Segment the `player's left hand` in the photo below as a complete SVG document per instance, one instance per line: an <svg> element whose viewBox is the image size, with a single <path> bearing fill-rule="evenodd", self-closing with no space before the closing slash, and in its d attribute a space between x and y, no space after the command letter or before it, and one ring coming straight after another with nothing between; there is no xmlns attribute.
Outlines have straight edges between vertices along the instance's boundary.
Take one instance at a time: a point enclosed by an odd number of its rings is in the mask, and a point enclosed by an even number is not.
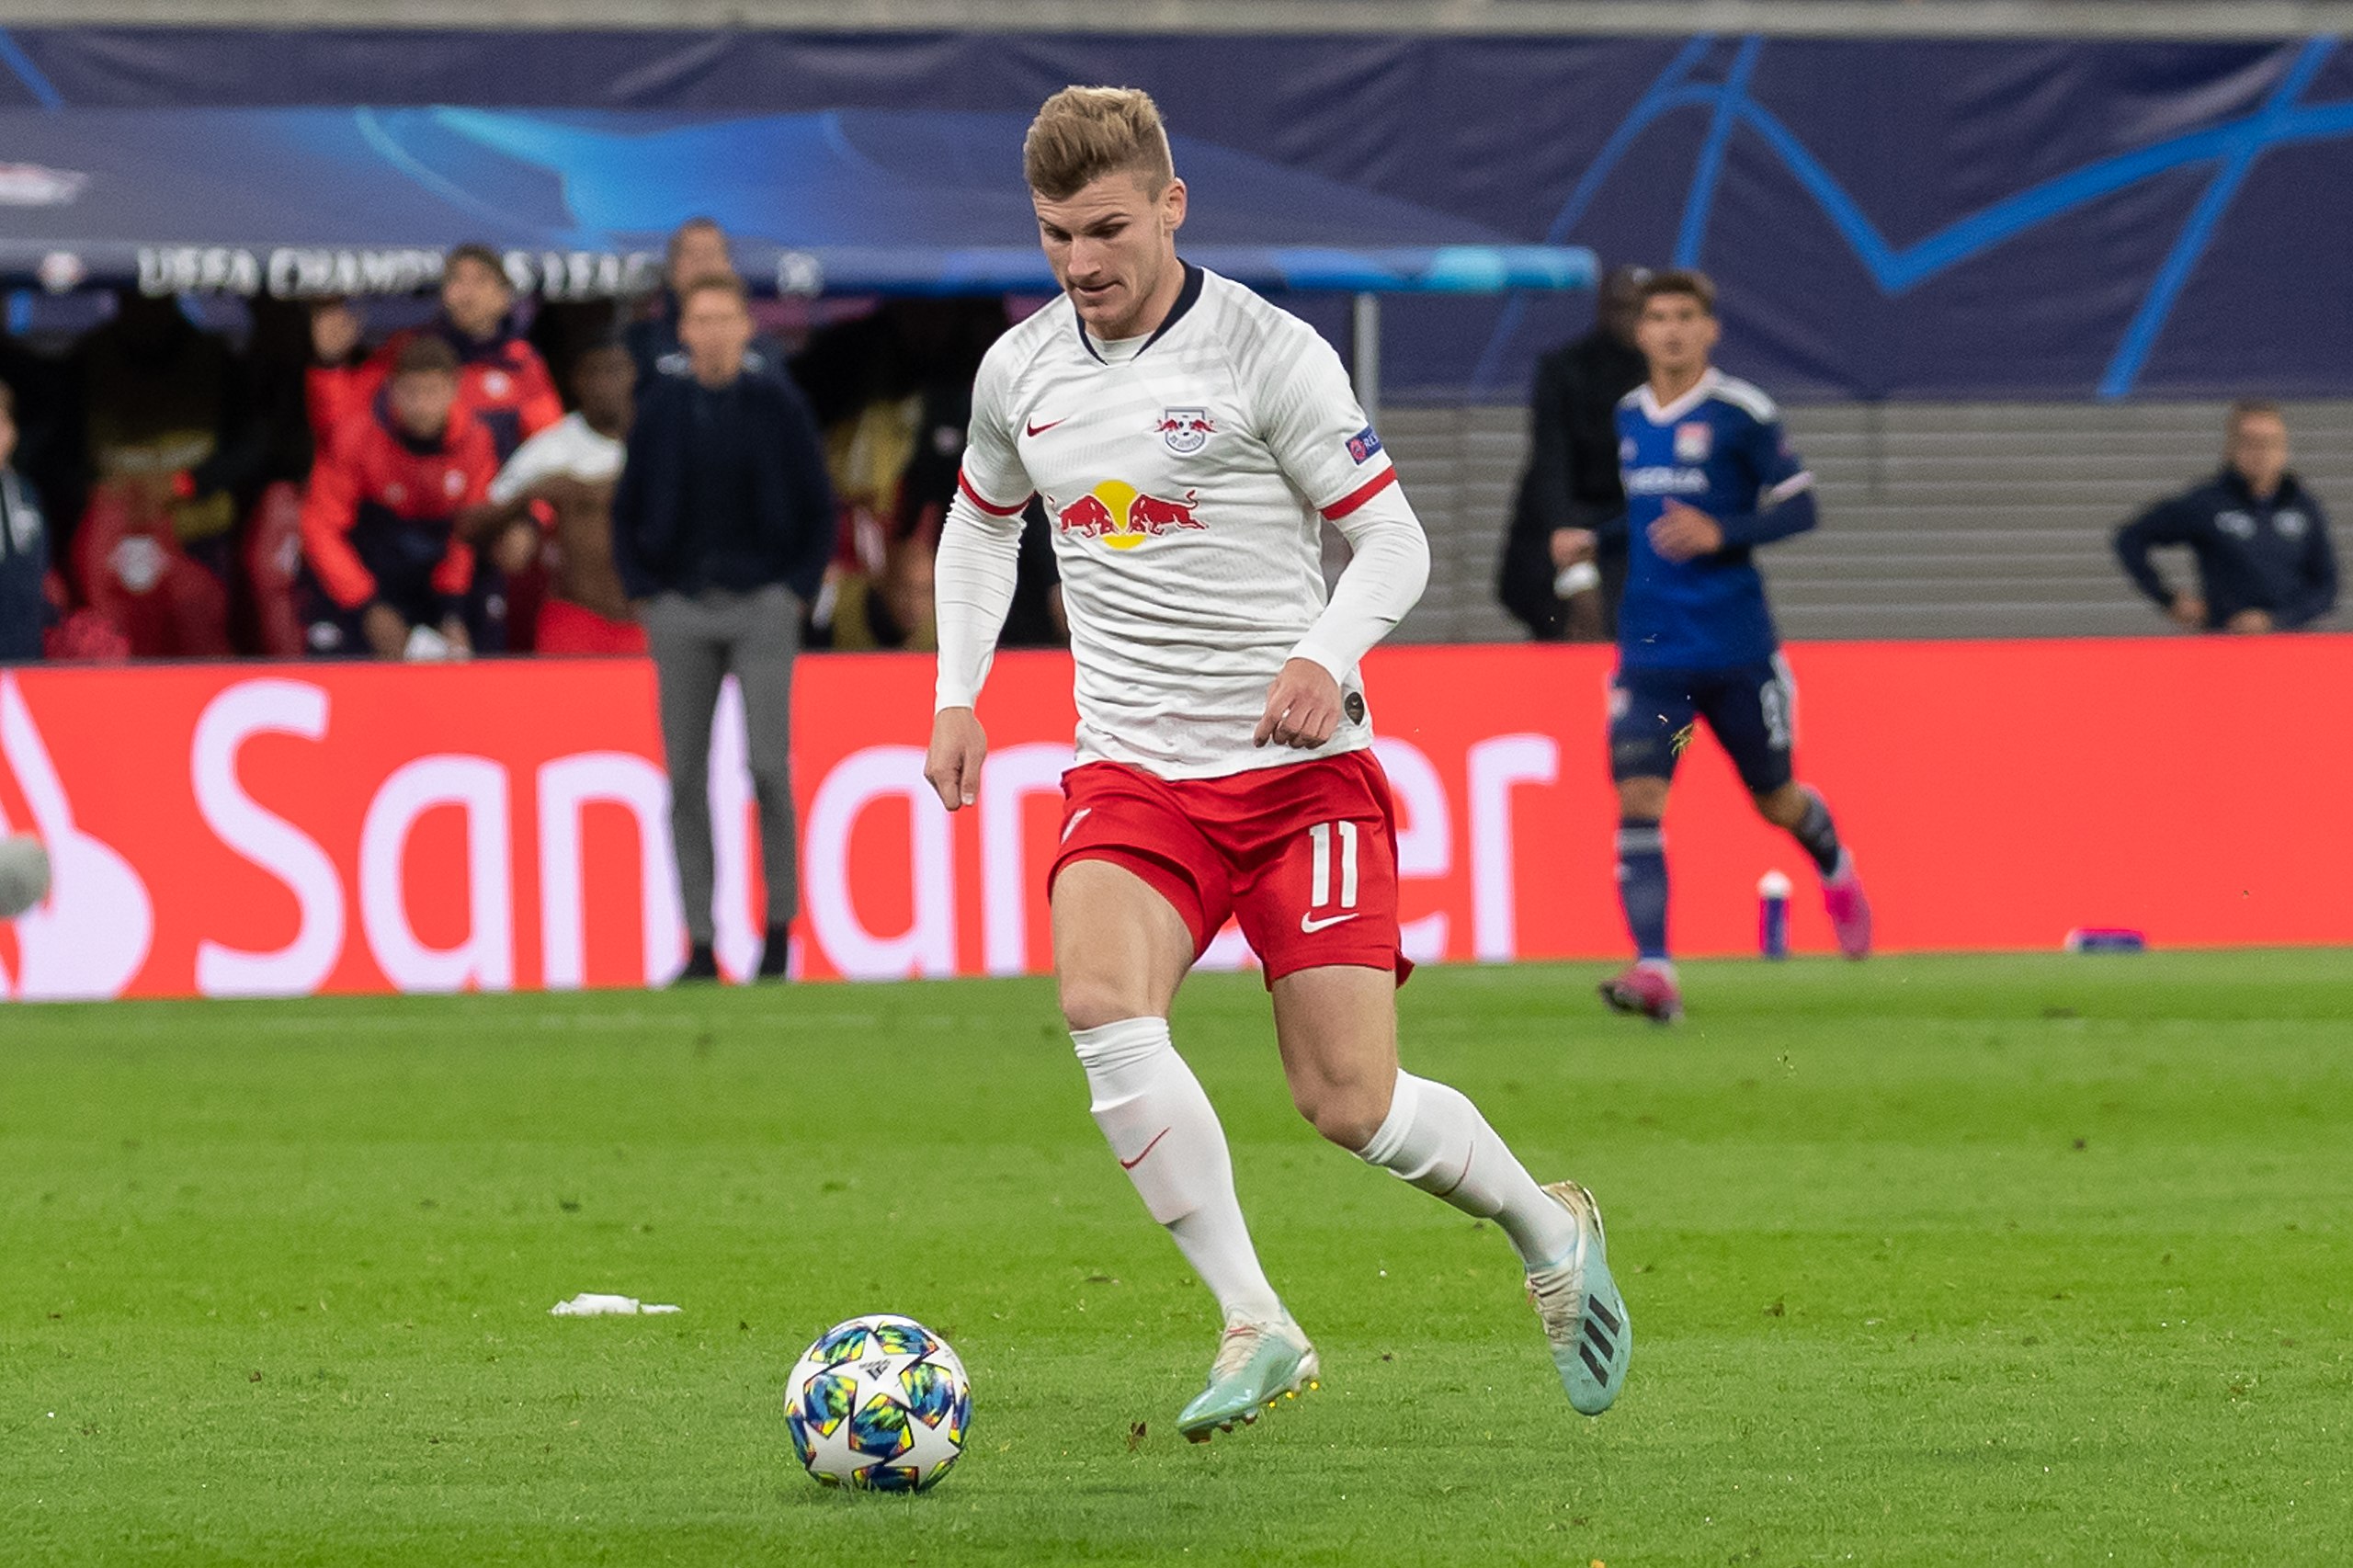
<svg viewBox="0 0 2353 1568"><path fill-rule="evenodd" d="M2226 624L2226 631L2239 634L2263 634L2274 631L2274 621L2266 610L2251 608L2235 612Z"/></svg>
<svg viewBox="0 0 2353 1568"><path fill-rule="evenodd" d="M1669 499L1661 517L1649 526L1648 538L1654 550L1668 561L1680 562L1715 553L1724 546L1723 529L1711 517L1680 501Z"/></svg>
<svg viewBox="0 0 2353 1568"><path fill-rule="evenodd" d="M1254 732L1253 744L1262 747L1271 742L1302 749L1316 749L1330 740L1341 717L1343 696L1338 682L1319 663L1294 657L1287 661L1270 687L1265 710Z"/></svg>

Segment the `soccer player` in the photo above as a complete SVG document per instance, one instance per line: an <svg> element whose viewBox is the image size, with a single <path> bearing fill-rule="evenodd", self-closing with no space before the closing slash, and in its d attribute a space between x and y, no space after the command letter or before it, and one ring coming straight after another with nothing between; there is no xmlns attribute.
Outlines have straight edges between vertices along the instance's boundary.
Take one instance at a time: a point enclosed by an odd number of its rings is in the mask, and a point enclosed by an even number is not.
<svg viewBox="0 0 2353 1568"><path fill-rule="evenodd" d="M1753 550L1816 526L1813 478L1787 445L1774 403L1754 385L1721 374L1709 362L1719 335L1712 283L1696 271L1665 271L1645 282L1635 339L1648 364L1648 381L1620 401L1617 416L1627 510L1619 524L1629 542L1629 574L1620 616L1620 663L1610 688L1609 748L1620 800L1617 879L1626 919L1639 954L1635 964L1600 987L1610 1007L1668 1023L1683 1006L1666 940L1668 885L1661 826L1677 759L1701 718L1726 750L1764 819L1788 831L1815 863L1841 951L1859 960L1870 948L1871 910L1823 797L1793 778L1795 687L1779 646ZM1571 529L1574 550L1589 556L1598 536Z"/></svg>
<svg viewBox="0 0 2353 1568"><path fill-rule="evenodd" d="M1603 1225L1589 1193L1572 1182L1540 1187L1466 1096L1398 1069L1394 991L1410 969L1398 948L1393 807L1377 760L1358 661L1417 599L1427 574L1427 543L1333 350L1306 324L1176 254L1188 203L1155 105L1139 90L1071 86L1047 100L1026 137L1025 166L1045 253L1069 301L1038 312L996 342L977 374L968 448L938 558L938 684L926 774L950 811L976 801L987 743L973 710L1014 587L1023 506L1036 492L1053 527L1076 667L1078 765L1065 776L1063 836L1049 884L1061 1005L1089 1085L1094 1117L1144 1202L1216 1297L1226 1325L1205 1387L1178 1418L1188 1439L1203 1440L1318 1378L1317 1354L1262 1270L1236 1200L1227 1146L1215 1110L1170 1040L1169 1006L1188 969L1232 914L1262 961L1292 1101L1323 1136L1470 1214L1495 1219L1520 1255L1557 1369L1574 1409L1598 1415L1620 1392L1631 1345L1625 1309L1605 1263ZM1341 528L1355 553L1326 603L1317 548L1324 518Z"/></svg>
<svg viewBox="0 0 2353 1568"><path fill-rule="evenodd" d="M546 655L629 655L647 653L644 631L633 619L614 559L611 508L634 404L635 364L626 346L617 341L594 346L581 356L572 375L580 409L523 442L488 486L487 504L460 519L460 528L475 545L523 536L527 554L540 554L539 526L531 515L535 504L543 504L553 513L553 593L540 608L534 651Z"/></svg>

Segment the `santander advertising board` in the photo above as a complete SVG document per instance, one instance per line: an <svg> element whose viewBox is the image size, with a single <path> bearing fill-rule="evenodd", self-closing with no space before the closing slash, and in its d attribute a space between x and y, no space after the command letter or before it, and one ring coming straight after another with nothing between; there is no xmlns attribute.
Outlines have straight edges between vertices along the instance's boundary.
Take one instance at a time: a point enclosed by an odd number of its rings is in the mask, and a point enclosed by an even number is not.
<svg viewBox="0 0 2353 1568"><path fill-rule="evenodd" d="M650 665L625 659L445 666L201 665L0 670L0 831L40 835L55 867L50 899L0 931L0 997L22 999L539 989L661 984L684 950ZM2134 925L2162 945L2353 942L2353 912L2336 893L2353 879L2353 745L2321 746L2290 775L2265 766L2267 736L2298 733L2315 688L2353 694L2353 637L2211 642L1826 644L1797 647L1800 771L1827 793L1872 888L1885 949L2053 948L2073 925ZM1074 721L1067 658L1039 653L1001 658L981 710L993 746L976 808L949 816L922 781L931 662L915 655L814 655L801 663L792 717L802 886L794 964L801 978L871 980L1039 972L1051 966L1044 895ZM1615 958L1623 949L1609 850L1616 818L1604 747L1606 649L1434 647L1381 650L1367 665L1381 758L1395 787L1404 947L1420 962ZM1754 951L1756 879L1778 869L1797 880L1791 945L1825 952L1831 944L1802 853L1756 819L1722 756L1704 741L1686 756L1667 827L1677 949L1693 954ZM739 698L723 697L710 768L722 967L740 975L756 960L764 905ZM1245 968L1249 956L1230 929L1204 955L1206 967ZM2209 811L2212 801L2261 796L2266 812ZM2049 703L2052 689L2102 692L2089 708Z"/></svg>

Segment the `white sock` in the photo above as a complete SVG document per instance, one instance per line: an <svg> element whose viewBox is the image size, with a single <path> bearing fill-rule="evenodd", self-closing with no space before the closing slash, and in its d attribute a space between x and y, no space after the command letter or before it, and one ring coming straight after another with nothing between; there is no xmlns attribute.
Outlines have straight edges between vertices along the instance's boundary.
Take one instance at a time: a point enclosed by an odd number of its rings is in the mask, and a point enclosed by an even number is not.
<svg viewBox="0 0 2353 1568"><path fill-rule="evenodd" d="M1283 1314L1281 1304L1257 1260L1235 1193L1228 1148L1216 1113L1196 1077L1173 1046L1165 1019L1138 1017L1073 1033L1072 1038L1091 1087L1091 1112L1154 1220L1162 1223L1214 1295L1226 1319L1272 1320Z"/></svg>
<svg viewBox="0 0 2353 1568"><path fill-rule="evenodd" d="M1359 1155L1468 1214L1496 1220L1529 1268L1546 1267L1565 1258L1577 1244L1577 1227L1570 1213L1540 1188L1473 1104L1455 1088L1399 1072L1389 1114Z"/></svg>

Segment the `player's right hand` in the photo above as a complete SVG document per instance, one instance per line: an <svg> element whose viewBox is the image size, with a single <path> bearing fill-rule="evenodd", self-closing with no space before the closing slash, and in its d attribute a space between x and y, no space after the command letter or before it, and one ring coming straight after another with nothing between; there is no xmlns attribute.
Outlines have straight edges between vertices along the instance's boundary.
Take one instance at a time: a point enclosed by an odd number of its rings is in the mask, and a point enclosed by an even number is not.
<svg viewBox="0 0 2353 1568"><path fill-rule="evenodd" d="M2191 631L2205 631L2208 613L2207 606L2201 597L2187 593L2177 595L2167 608L2166 614L2180 626Z"/></svg>
<svg viewBox="0 0 2353 1568"><path fill-rule="evenodd" d="M952 707L937 711L924 774L938 794L943 805L950 812L975 803L987 748L986 735L972 708Z"/></svg>

